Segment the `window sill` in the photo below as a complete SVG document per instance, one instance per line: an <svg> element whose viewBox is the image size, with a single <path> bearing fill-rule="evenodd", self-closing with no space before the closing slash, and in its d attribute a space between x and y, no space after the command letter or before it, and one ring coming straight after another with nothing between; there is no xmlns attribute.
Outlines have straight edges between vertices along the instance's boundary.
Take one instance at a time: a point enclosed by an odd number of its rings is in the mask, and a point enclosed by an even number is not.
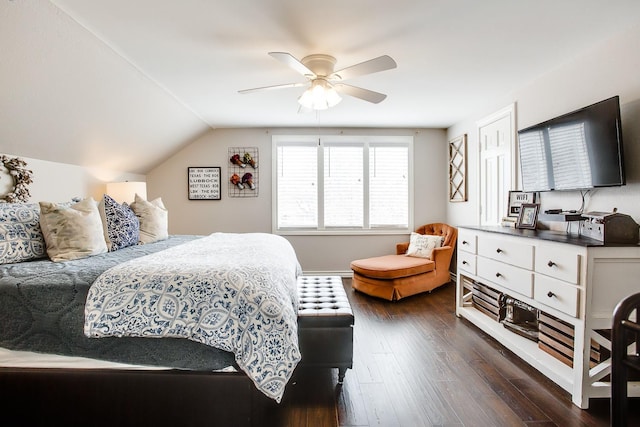
<svg viewBox="0 0 640 427"><path fill-rule="evenodd" d="M380 235L407 235L411 233L411 231L408 227L407 229L391 229L377 230L373 229L365 230L343 229L339 230L334 229L328 230L274 230L273 233L277 235L296 235L319 236L341 236L348 235L357 236Z"/></svg>

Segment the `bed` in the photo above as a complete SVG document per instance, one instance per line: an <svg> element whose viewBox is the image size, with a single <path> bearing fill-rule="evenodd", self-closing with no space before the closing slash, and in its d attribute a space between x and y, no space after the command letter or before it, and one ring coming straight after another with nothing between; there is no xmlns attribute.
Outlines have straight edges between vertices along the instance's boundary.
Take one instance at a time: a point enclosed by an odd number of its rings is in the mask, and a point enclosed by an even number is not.
<svg viewBox="0 0 640 427"><path fill-rule="evenodd" d="M17 420L35 425L47 423L53 416L58 421L71 421L94 415L97 408L115 408L93 421L92 425L116 423L122 425L123 413L130 424L175 421L182 425L193 425L188 420L214 417L223 425L254 425L263 411L280 400L300 358L297 340L297 310L296 279L301 270L292 247L284 238L266 233L214 233L209 236L172 236L146 244L138 244L63 262L43 258L0 265L0 397L5 408L18 408L27 400L33 411L4 411L3 420ZM209 290L215 287L222 290L219 295L211 295Z"/></svg>

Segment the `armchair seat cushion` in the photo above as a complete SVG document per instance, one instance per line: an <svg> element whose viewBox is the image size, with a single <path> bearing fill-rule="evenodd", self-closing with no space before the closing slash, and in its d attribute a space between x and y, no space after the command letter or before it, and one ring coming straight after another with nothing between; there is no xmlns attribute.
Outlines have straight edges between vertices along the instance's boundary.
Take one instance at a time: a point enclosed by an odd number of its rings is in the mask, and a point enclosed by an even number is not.
<svg viewBox="0 0 640 427"><path fill-rule="evenodd" d="M393 279L412 276L429 272L434 270L435 266L435 262L425 258L410 257L405 255L386 255L382 256L351 261L350 266L353 271L367 277L383 279Z"/></svg>

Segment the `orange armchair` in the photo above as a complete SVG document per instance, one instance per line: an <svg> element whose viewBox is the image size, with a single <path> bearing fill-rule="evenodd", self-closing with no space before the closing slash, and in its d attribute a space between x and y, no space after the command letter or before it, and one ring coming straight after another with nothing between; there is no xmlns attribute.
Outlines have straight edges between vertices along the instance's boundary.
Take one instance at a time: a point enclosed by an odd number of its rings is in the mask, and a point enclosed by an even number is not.
<svg viewBox="0 0 640 427"><path fill-rule="evenodd" d="M443 236L443 246L434 249L430 259L407 256L406 253L410 242L404 242L396 244L396 254L357 260L351 262L350 266L353 271L352 288L369 295L393 301L419 293L430 291L451 281L449 269L457 239L457 228L443 223L433 223L417 228L416 234Z"/></svg>

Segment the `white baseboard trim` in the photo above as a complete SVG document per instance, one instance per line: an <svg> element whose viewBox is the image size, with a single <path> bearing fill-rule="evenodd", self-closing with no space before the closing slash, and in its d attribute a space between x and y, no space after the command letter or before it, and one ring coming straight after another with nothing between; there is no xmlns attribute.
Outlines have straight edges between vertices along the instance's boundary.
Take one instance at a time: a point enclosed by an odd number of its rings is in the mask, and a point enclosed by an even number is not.
<svg viewBox="0 0 640 427"><path fill-rule="evenodd" d="M347 271L303 271L303 275L308 276L339 276L343 278L352 278L353 274L353 271L349 270Z"/></svg>

